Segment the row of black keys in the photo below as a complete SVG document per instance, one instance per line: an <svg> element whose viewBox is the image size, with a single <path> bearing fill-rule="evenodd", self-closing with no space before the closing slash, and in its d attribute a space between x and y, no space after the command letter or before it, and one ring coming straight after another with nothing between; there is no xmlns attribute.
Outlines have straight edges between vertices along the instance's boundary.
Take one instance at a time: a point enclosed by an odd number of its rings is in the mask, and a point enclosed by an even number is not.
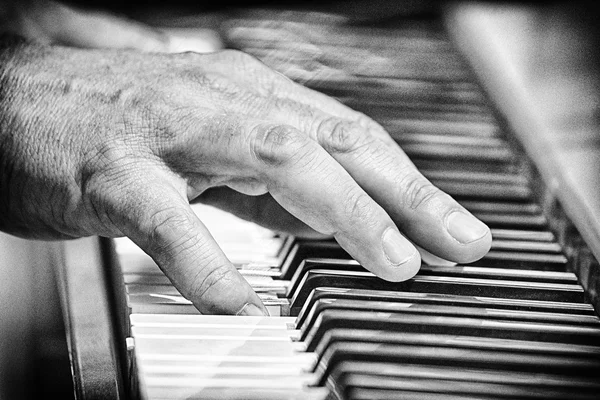
<svg viewBox="0 0 600 400"><path fill-rule="evenodd" d="M528 272L491 268L427 267L414 279L401 284L385 282L369 273L359 271L360 267L352 261L306 260L300 266L292 283L292 314L297 314L297 327L307 350L315 352L319 359L314 369L319 377L318 385L327 385L340 399L381 398L464 398L597 398L600 388L600 321L589 304L584 302L584 295L573 274L532 270Z"/></svg>

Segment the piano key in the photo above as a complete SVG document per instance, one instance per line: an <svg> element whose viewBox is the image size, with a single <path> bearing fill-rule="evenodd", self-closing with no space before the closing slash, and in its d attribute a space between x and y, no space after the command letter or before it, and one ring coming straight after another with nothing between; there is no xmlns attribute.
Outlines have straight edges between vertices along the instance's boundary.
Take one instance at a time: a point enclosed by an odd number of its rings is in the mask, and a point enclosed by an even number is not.
<svg viewBox="0 0 600 400"><path fill-rule="evenodd" d="M481 120L472 120L460 118L459 117L444 119L437 115L429 115L425 113L417 114L414 119L407 116L392 119L387 116L377 119L379 123L390 132L404 132L432 134L448 136L452 135L481 137L486 138L497 138L500 132L500 128L490 118L484 118ZM423 118L427 115L430 118ZM476 116L481 119L481 116Z"/></svg>
<svg viewBox="0 0 600 400"><path fill-rule="evenodd" d="M496 309L492 308L470 307L442 304L427 304L415 302L362 301L343 299L321 299L314 302L303 324L296 327L303 332L299 339L304 339L320 314L325 310L337 310L366 311L375 313L382 312L390 312L420 315L429 315L433 318L437 316L449 316L475 318L492 319L498 321L502 320L561 324L573 326L585 326L600 329L600 322L597 317L555 313L557 312L539 312Z"/></svg>
<svg viewBox="0 0 600 400"><path fill-rule="evenodd" d="M304 386L302 382L296 382L288 380L267 380L258 382L254 379L242 380L234 379L213 381L212 379L204 380L193 379L179 380L163 378L145 380L144 384L145 390L145 398L154 399L217 399L240 400L279 400L283 398L291 400L325 400L329 392L324 388L311 388Z"/></svg>
<svg viewBox="0 0 600 400"><path fill-rule="evenodd" d="M307 86L330 96L341 97L352 96L352 98L371 100L375 99L398 100L417 99L421 101L454 102L477 104L483 104L485 100L482 91L470 82L442 82L408 79L373 78L364 76L353 76L346 81L312 80Z"/></svg>
<svg viewBox="0 0 600 400"><path fill-rule="evenodd" d="M503 201L505 202L497 201L473 200L464 199L466 200L460 200L459 203L469 210L476 212L480 212L495 213L507 215L515 214L524 215L537 215L541 214L541 209L538 204L534 203L511 202ZM555 240L550 231L546 232L549 238L548 241Z"/></svg>
<svg viewBox="0 0 600 400"><path fill-rule="evenodd" d="M438 335L444 335L464 337L460 343L461 347L472 348L481 351L486 347L485 355L494 353L493 348L500 346L507 352L524 355L524 363L533 362L530 352L541 347L547 350L541 357L551 354L556 355L556 359L548 359L545 366L550 366L550 360L557 363L552 368L566 368L561 372L576 375L580 373L591 376L600 371L600 360L597 347L600 336L600 329L595 328L546 323L514 321L497 321L493 319L439 316L435 318L392 312L382 312L374 313L358 311L324 310L307 332L304 343L308 352L314 351L326 337L327 332L333 329L345 329L353 331L364 330L391 332L390 340L398 341L405 334L426 334L430 339ZM431 340L430 346L442 347L447 346L455 348L458 343ZM320 365L326 363L326 353L332 351L330 347L340 344L344 345L348 342L337 342L328 346L321 355ZM566 362L557 361L561 353L580 356L568 359L574 363L568 366ZM575 362L582 368L590 368L583 371L575 371ZM523 346L518 349L513 340L523 341ZM407 341L414 341L414 335L409 335ZM483 362L492 362L479 355ZM385 358L372 357L372 360L384 360ZM535 342L546 342L540 345ZM377 346L377 342L371 344Z"/></svg>
<svg viewBox="0 0 600 400"><path fill-rule="evenodd" d="M551 302L517 299L496 298L441 294L433 293L398 292L378 290L350 289L327 287L318 287L312 291L297 316L296 325L301 327L310 313L315 302L322 299L346 299L364 301L409 302L416 302L424 304L444 304L473 307L486 307L499 309L541 312L554 312L572 315L578 315L595 316L594 309L589 304L579 303Z"/></svg>
<svg viewBox="0 0 600 400"><path fill-rule="evenodd" d="M490 250L485 256L469 265L482 266L497 266L505 268L532 269L539 269L551 271L564 271L566 268L567 260L565 256L561 254L550 254L527 252L516 252L512 251Z"/></svg>
<svg viewBox="0 0 600 400"><path fill-rule="evenodd" d="M511 229L507 229L491 228L492 238L502 240L502 239L511 240L538 241L553 242L555 238L553 233L548 231L535 231L531 230Z"/></svg>
<svg viewBox="0 0 600 400"><path fill-rule="evenodd" d="M353 97L334 96L335 99L355 110L371 116L376 119L380 115L388 115L394 113L401 113L405 111L411 111L450 113L479 114L487 115L490 111L488 107L480 104L476 104L451 102L444 102L420 101L416 99L407 98L402 100L379 98L375 100L362 99L358 100Z"/></svg>
<svg viewBox="0 0 600 400"><path fill-rule="evenodd" d="M382 362L409 365L424 366L445 366L453 368L470 369L492 369L500 373L504 371L511 372L528 372L535 371L543 374L562 375L589 379L599 372L598 360L590 360L571 358L567 356L523 353L508 350L500 352L473 348L447 347L433 345L410 345L378 343L344 342L335 342L325 350L315 372L321 377L320 385L324 384L326 379L336 364L348 360L366 362Z"/></svg>
<svg viewBox="0 0 600 400"><path fill-rule="evenodd" d="M381 362L358 362L349 360L337 363L330 375L330 381L336 382L347 374L360 374L371 375L395 379L399 378L438 379L451 381L508 384L512 384L530 388L534 390L541 388L558 391L565 390L587 395L597 393L600 389L600 383L587 379L571 376L567 377L559 375L543 374L531 371L515 373L508 371L493 371L481 369L468 369L460 371L454 368L439 366L424 366L396 364Z"/></svg>
<svg viewBox="0 0 600 400"><path fill-rule="evenodd" d="M572 272L563 272L509 269L478 267L454 265L449 266L441 265L422 265L416 277L425 276L456 277L493 280L494 279L504 280L508 281L512 280L522 282L533 282L577 285L577 278ZM324 269L342 271L366 271L359 263L354 260L340 260L324 258L311 258L305 260L299 265L289 283L288 288L288 293L294 293L300 284L302 279L308 271L319 269Z"/></svg>
<svg viewBox="0 0 600 400"><path fill-rule="evenodd" d="M495 297L516 297L528 300L578 302L584 302L584 293L582 288L578 285L558 284L518 281L429 276L422 275L403 282L389 282L378 278L370 272L348 271L341 271L322 269L310 270L301 278L300 282L291 299L291 311L293 315L298 313L309 294L314 288L322 286L348 288L402 291L415 291L472 296Z"/></svg>
<svg viewBox="0 0 600 400"><path fill-rule="evenodd" d="M324 240L297 240L291 249L284 261L281 268L281 275L282 279L291 279L297 268L301 262L308 258L323 258L323 257L339 259L351 259L350 255L336 242L332 240L322 241Z"/></svg>
<svg viewBox="0 0 600 400"><path fill-rule="evenodd" d="M475 215L488 225L494 228L509 229L513 230L518 229L542 230L547 228L547 220L545 216L541 215L515 215L499 214L476 211L472 213Z"/></svg>
<svg viewBox="0 0 600 400"><path fill-rule="evenodd" d="M432 378L425 381L421 379L401 378L390 379L359 373L345 375L339 384L345 392L359 389L388 391L396 394L402 398L404 393L420 393L433 396L454 394L458 396L489 397L523 399L562 399L566 398L595 399L595 394L589 393L585 394L579 393L574 397L569 389L559 388L546 389L513 384L495 383L480 383L456 381L449 381Z"/></svg>
<svg viewBox="0 0 600 400"><path fill-rule="evenodd" d="M447 181L476 182L484 185L491 184L503 184L519 186L526 186L528 183L524 176L519 174L482 173L452 170L421 170L420 172L429 179L435 181ZM482 203L487 206L486 211L494 210L498 212L502 211L515 213L516 212L532 214L537 214L541 213L541 208L535 203L526 204L516 203L503 203L497 202L491 203ZM475 206L484 207L475 201L467 203Z"/></svg>
<svg viewBox="0 0 600 400"><path fill-rule="evenodd" d="M493 184L482 185L481 183L458 182L445 180L430 179L433 184L459 201L464 198L475 199L487 199L513 201L526 201L531 199L532 193L530 187L519 185ZM491 220L490 216L498 216L497 221L502 221L502 217L506 217L506 214L500 214L484 213L476 211L472 211L472 213L481 215ZM545 218L540 215L525 216L519 215L522 219L529 218L537 218L545 223ZM414 155L407 151L409 157ZM486 155L480 152L481 157Z"/></svg>
<svg viewBox="0 0 600 400"><path fill-rule="evenodd" d="M505 154L505 157L516 160L515 155L512 151L510 144L500 138L493 138L472 136L441 134L437 135L420 133L414 133L410 131L398 130L400 131L389 130L388 132L392 137L401 147L408 146L427 146L465 147L471 149L479 149L483 151L497 151ZM482 174L480 175L474 174L471 179L466 172L459 175L455 172L442 170L424 170L423 172L430 175L435 178L436 176L442 179L458 179L464 181L476 181L484 183L505 183L528 184L526 177L520 174L513 174L509 176L505 174L496 173Z"/></svg>
<svg viewBox="0 0 600 400"><path fill-rule="evenodd" d="M313 306L319 299L347 299L359 301L415 302L426 304L446 304L473 307L486 307L499 309L541 312L554 312L564 314L575 315L596 316L592 305L581 303L551 302L528 300L513 298L496 298L430 293L390 291L378 290L350 289L327 287L318 287L311 292L299 313L296 320L296 326L302 326Z"/></svg>
<svg viewBox="0 0 600 400"><path fill-rule="evenodd" d="M401 146L403 150L411 159L418 158L429 158L445 160L453 160L457 159L461 160L468 159L472 162L476 162L480 161L494 163L510 163L516 160L513 153L509 149L505 148L471 147L428 144L429 145L419 144L412 144L408 143Z"/></svg>
<svg viewBox="0 0 600 400"><path fill-rule="evenodd" d="M548 242L542 242L519 240L507 240L497 239L493 238L492 250L505 250L518 251L518 250L535 252L542 253L542 252L549 253L562 253L562 247L558 243Z"/></svg>
<svg viewBox="0 0 600 400"><path fill-rule="evenodd" d="M551 239L553 235L548 235L543 232L512 231L495 229L491 231L493 237L492 250L513 251L524 252L522 260L536 263L543 262L550 264L559 264L550 269L562 271L565 257L556 253L560 252L560 247L555 243L545 243L543 239ZM292 246L282 265L281 274L282 279L291 279L300 264L305 260L311 258L351 259L350 255L336 242L332 240L298 240ZM481 266L496 265L495 253L491 253L489 265L482 261ZM558 257L543 257L543 253L554 253ZM507 257L503 252L499 257ZM494 239L499 236L499 239Z"/></svg>
<svg viewBox="0 0 600 400"><path fill-rule="evenodd" d="M521 171L523 167L521 163L517 161L506 163L493 163L485 161L479 161L464 159L452 158L454 159L439 159L414 157L412 161L419 170L435 169L446 170L469 171L477 173L503 173L512 174ZM492 201L494 199L487 199L488 201Z"/></svg>
<svg viewBox="0 0 600 400"><path fill-rule="evenodd" d="M387 390L373 389L353 388L346 394L345 399L350 400L396 400L399 394L396 392ZM498 400L498 397L490 396L478 396L476 397L461 395L435 393L435 398L441 400ZM433 398L431 393L405 392L401 394L403 400L425 400Z"/></svg>

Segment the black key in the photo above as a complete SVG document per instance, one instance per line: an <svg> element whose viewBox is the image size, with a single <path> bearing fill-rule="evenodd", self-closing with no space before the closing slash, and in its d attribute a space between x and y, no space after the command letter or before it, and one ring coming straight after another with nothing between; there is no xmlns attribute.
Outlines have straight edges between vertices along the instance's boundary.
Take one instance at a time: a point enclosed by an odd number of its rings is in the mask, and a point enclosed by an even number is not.
<svg viewBox="0 0 600 400"><path fill-rule="evenodd" d="M336 364L349 360L365 362L384 362L404 365L447 366L458 369L485 369L497 371L530 372L534 371L544 374L563 375L589 379L600 375L600 362L596 359L583 359L567 356L523 353L509 350L500 352L491 350L436 346L416 345L405 345L352 342L337 342L330 345L323 354L317 366L316 371L321 380L318 384L323 385Z"/></svg>
<svg viewBox="0 0 600 400"><path fill-rule="evenodd" d="M404 392L400 394L395 391L376 389L352 388L346 395L345 400L398 400L399 396L403 400L430 400L434 399L439 400L499 400L499 398L495 396L475 396L459 395L443 393L434 393Z"/></svg>
<svg viewBox="0 0 600 400"><path fill-rule="evenodd" d="M600 330L600 322L597 317L544 312L519 311L488 308L456 306L444 304L426 304L415 302L360 301L341 299L322 299L315 302L303 324L296 327L302 330L300 339L303 340L311 327L322 312L326 310L336 310L359 311L378 313L392 312L397 313L420 315L428 315L432 318L440 316L448 316L459 317L514 321L547 323L596 328Z"/></svg>
<svg viewBox="0 0 600 400"><path fill-rule="evenodd" d="M511 215L540 215L541 211L540 207L534 203L508 202L472 200L463 200L459 203L472 212Z"/></svg>
<svg viewBox="0 0 600 400"><path fill-rule="evenodd" d="M443 180L431 179L432 183L440 189L454 197L459 201L462 199L486 199L495 200L518 201L526 201L531 199L532 194L531 190L528 186L509 184L491 184L493 183L484 184L476 182L460 182L448 180ZM412 158L413 154L406 152ZM472 213L480 213L479 210Z"/></svg>
<svg viewBox="0 0 600 400"><path fill-rule="evenodd" d="M566 271L567 258L561 254L546 254L527 252L498 251L494 250L489 252L482 258L468 265L493 267L525 269L535 269L549 271Z"/></svg>
<svg viewBox="0 0 600 400"><path fill-rule="evenodd" d="M491 184L497 184L523 186L528 186L530 182L521 174L483 173L475 173L463 171L449 170L421 170L420 172L426 177L433 181L450 181L475 183L484 185ZM482 204L486 206L485 211L537 214L541 213L541 209L538 204L532 203L525 204L521 203L511 203L495 201L493 202L486 202ZM472 203L477 204L481 202L472 202L468 205L472 208L476 207ZM487 138L483 140L491 140Z"/></svg>
<svg viewBox="0 0 600 400"><path fill-rule="evenodd" d="M445 82L410 79L393 79L362 77L353 77L345 81L335 81L321 80L311 81L308 86L313 89L333 97L352 97L363 100L371 101L381 99L403 101L409 99L418 101L479 104L483 104L485 100L481 90L472 84L465 82Z"/></svg>
<svg viewBox="0 0 600 400"><path fill-rule="evenodd" d="M323 257L339 259L351 259L351 256L334 240L302 240L300 239L292 246L281 267L281 279L290 280L298 267L305 259L312 258L323 258Z"/></svg>
<svg viewBox="0 0 600 400"><path fill-rule="evenodd" d="M376 313L361 311L333 310L323 310L316 319L306 334L304 342L308 351L314 351L326 337L329 330L336 329L345 329L353 331L368 330L391 332L392 337L396 335L394 340L400 340L400 334L422 334L433 335L470 336L465 345L471 346L476 342L478 348L498 345L498 339L554 343L550 347L558 350L561 345L581 345L587 347L581 354L590 354L589 346L597 346L600 341L600 329L586 326L578 326L535 322L505 321L497 321L493 319L439 316L434 318L422 315L415 315L399 312L382 312ZM444 346L443 341L438 341L437 345ZM595 357L599 357L596 348ZM378 342L384 342L382 337ZM523 348L518 352L524 352ZM411 335L410 340L414 339Z"/></svg>
<svg viewBox="0 0 600 400"><path fill-rule="evenodd" d="M298 315L296 322L298 327L303 325L314 304L319 300L332 299L346 299L358 301L414 302L425 304L443 304L470 307L492 308L508 310L540 312L555 312L563 314L592 316L596 317L595 310L590 304L584 303L549 302L518 299L475 297L430 293L404 292L355 289L347 289L328 287L318 287L311 292Z"/></svg>
<svg viewBox="0 0 600 400"><path fill-rule="evenodd" d="M575 302L583 302L585 294L581 286L568 284L559 284L515 281L453 277L443 277L422 275L403 282L390 282L379 278L370 272L350 271L339 271L322 269L310 270L301 278L300 283L295 291L291 300L291 314L296 316L312 290L318 287L333 287L411 292L424 292L470 296L476 296L510 298L515 297L528 300Z"/></svg>
<svg viewBox="0 0 600 400"><path fill-rule="evenodd" d="M495 239L504 240L518 240L529 241L552 242L556 240L553 233L549 231L535 231L531 230L511 229L497 229L491 228L492 237Z"/></svg>
<svg viewBox="0 0 600 400"><path fill-rule="evenodd" d="M557 263L566 260L560 253L562 248L556 243L550 243L539 240L515 240L497 239L494 237L492 244L492 254L483 259L491 259L490 263L481 262L476 265L485 266L497 266L504 267L504 264L498 264L494 257L495 251L498 250L502 252L509 251L528 253L514 259L522 263L522 257L542 257L541 261L549 260L551 267L546 269L557 271L564 271L565 268L563 264L555 265ZM334 240L297 240L291 247L291 249L284 259L281 269L281 278L287 280L292 279L299 265L305 260L310 258L339 259L350 260L351 256ZM543 253L554 253L559 257L550 257L542 258ZM512 237L518 238L519 233L517 231ZM501 237L511 237L511 236L498 234ZM530 261L539 262L540 258ZM492 231L493 236L497 232ZM524 233L522 236L527 237Z"/></svg>
<svg viewBox="0 0 600 400"><path fill-rule="evenodd" d="M517 162L513 163L500 163L483 161L479 161L459 159L436 159L413 157L411 160L419 170L428 169L459 171L479 173L503 173L510 174L518 172L522 169L521 165ZM462 200L471 200L473 199L466 198Z"/></svg>
<svg viewBox="0 0 600 400"><path fill-rule="evenodd" d="M523 282L539 282L559 284L572 284L576 285L578 282L577 277L571 272L540 271L536 270L526 270L491 268L467 266L443 266L422 264L417 276L431 276L454 277L481 279L513 280ZM317 269L325 269L341 271L366 271L356 260L340 260L324 258L322 259L306 259L299 265L292 278L288 287L288 293L294 293L296 290L303 276L309 271Z"/></svg>
<svg viewBox="0 0 600 400"><path fill-rule="evenodd" d="M479 218L491 228L516 229L523 230L527 229L532 230L547 230L547 220L545 216L540 214L536 215L502 214L504 213L484 212L474 211L473 214Z"/></svg>
<svg viewBox="0 0 600 400"><path fill-rule="evenodd" d="M563 388L554 388L550 389L519 385L499 383L479 383L459 381L450 381L433 378L425 380L418 378L397 378L393 379L361 373L352 373L344 376L338 383L338 391L347 392L352 392L358 389L365 390L389 391L400 398L404 398L404 394L420 394L429 395L436 399L438 394L452 394L458 396L471 396L475 398L488 397L504 399L597 399L597 395L589 392L584 394L578 392L574 397L573 392Z"/></svg>
<svg viewBox="0 0 600 400"><path fill-rule="evenodd" d="M493 119L489 118L479 121L471 121L467 118L450 118L444 119L437 115L428 115L424 113L420 114L415 113L412 117L408 116L404 116L394 119L387 117L381 118L377 121L389 132L404 132L445 135L484 137L485 138L500 138L500 129Z"/></svg>
<svg viewBox="0 0 600 400"><path fill-rule="evenodd" d="M494 238L492 242L492 250L499 250L522 251L541 253L549 253L562 254L562 248L558 243L552 242L531 241L519 240L507 240Z"/></svg>
<svg viewBox="0 0 600 400"><path fill-rule="evenodd" d="M358 343L385 344L409 346L425 346L443 348L469 349L502 353L506 352L511 353L517 352L526 355L544 355L556 357L564 357L572 361L600 363L600 347L566 343L559 343L530 340L531 341L489 337L461 336L453 335L452 332L438 334L388 331L373 329L359 329L333 328L326 331L314 348L319 361L328 348L336 343Z"/></svg>
<svg viewBox="0 0 600 400"><path fill-rule="evenodd" d="M365 113L375 119L382 116L401 113L405 111L426 111L440 113L452 113L481 114L485 115L490 113L489 107L482 104L447 102L435 102L419 101L419 99L380 99L370 100L346 96L342 97L334 97L339 101L351 108L357 111Z"/></svg>
<svg viewBox="0 0 600 400"><path fill-rule="evenodd" d="M575 375L594 373L593 368L600 374L600 360L597 346L600 339L600 329L595 328L543 323L503 321L488 319L440 316L435 318L425 316L391 312L376 313L355 311L324 310L310 328L304 342L308 351L318 351L321 355L320 366L330 364L327 358L337 346L351 344L346 340L329 343L332 336L328 332L335 329L342 329L350 335L357 335L364 330L377 331L369 345L387 347L386 339L390 344L389 349L401 342L407 347L427 347L428 358L436 356L435 351L429 352L431 348L440 349L444 348L466 350L489 367L494 364L494 368L498 368L502 358L509 362L518 355L523 356L521 363L536 364L533 360L536 356L548 358L544 366L552 366L552 370ZM369 361L385 361L385 357L372 357ZM573 371L578 366L591 370L577 372ZM483 364L464 367L481 368ZM567 357L570 363L557 360ZM494 355L494 362L486 357ZM358 344L367 344L358 339ZM522 341L518 347L515 341ZM539 372L552 372L548 370Z"/></svg>
<svg viewBox="0 0 600 400"><path fill-rule="evenodd" d="M403 379L442 380L448 382L459 382L485 384L498 384L515 386L525 389L534 396L539 392L549 397L557 393L561 394L561 398L569 398L574 395L578 398L596 398L600 390L600 383L590 379L568 376L546 374L524 371L517 373L509 371L497 371L478 369L468 369L458 370L452 367L396 364L380 362L360 362L349 360L336 364L327 380L334 386L334 390L344 392L344 388L337 388L338 384L344 381L348 375L375 376L390 379Z"/></svg>

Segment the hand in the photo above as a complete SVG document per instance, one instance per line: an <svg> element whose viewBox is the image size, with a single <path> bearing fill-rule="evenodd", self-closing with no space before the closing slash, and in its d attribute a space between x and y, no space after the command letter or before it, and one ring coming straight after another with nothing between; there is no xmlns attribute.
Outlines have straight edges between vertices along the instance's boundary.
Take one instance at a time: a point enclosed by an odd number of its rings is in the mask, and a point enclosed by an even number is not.
<svg viewBox="0 0 600 400"><path fill-rule="evenodd" d="M106 48L133 49L146 52L163 52L172 53L190 51L205 53L222 49L223 45L220 35L211 29L195 28L191 29L179 28L159 28L150 26L128 18L105 12L75 8L55 1L47 0L24 1L10 0L4 2L0 1L0 31L10 32L39 42L85 48Z"/></svg>
<svg viewBox="0 0 600 400"><path fill-rule="evenodd" d="M210 54L150 54L132 51L89 50L6 42L0 52L2 82L0 100L0 176L2 187L0 202L0 229L25 237L72 238L93 235L112 237L127 236L152 257L181 292L203 313L263 314L261 301L224 255L188 203L201 195L225 194L217 202L227 209L248 213L236 202L240 194L267 198L266 208L255 208L258 221L291 221L298 229L332 236L361 264L386 280L399 281L412 277L419 270L420 258L414 246L399 232L397 226L416 243L440 257L466 263L485 255L492 239L488 228L426 180L379 124L325 96L298 85L246 54L229 50Z"/></svg>

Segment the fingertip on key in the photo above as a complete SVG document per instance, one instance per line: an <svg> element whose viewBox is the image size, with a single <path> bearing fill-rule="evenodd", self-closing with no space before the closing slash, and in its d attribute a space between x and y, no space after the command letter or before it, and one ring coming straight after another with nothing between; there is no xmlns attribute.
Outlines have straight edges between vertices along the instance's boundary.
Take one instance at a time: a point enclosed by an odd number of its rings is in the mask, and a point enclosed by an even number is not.
<svg viewBox="0 0 600 400"><path fill-rule="evenodd" d="M246 303L242 308L242 309L235 314L238 316L258 316L262 317L266 316L270 316L268 311L264 306L262 309L256 305L251 303Z"/></svg>
<svg viewBox="0 0 600 400"><path fill-rule="evenodd" d="M445 219L445 223L447 231L453 239L468 250L461 258L465 258L457 261L464 262L472 262L484 256L490 250L492 238L490 229L482 222L472 215L459 209L448 214Z"/></svg>
<svg viewBox="0 0 600 400"><path fill-rule="evenodd" d="M453 211L446 218L446 227L450 235L457 241L462 244L469 244L484 238L489 232L489 228L482 222L473 216L461 211Z"/></svg>
<svg viewBox="0 0 600 400"><path fill-rule="evenodd" d="M412 278L419 270L421 263L419 253L413 244L400 234L396 228L391 227L386 230L382 236L383 249L385 257L389 263L390 268L386 268L386 272L379 275L384 279L397 282L406 280Z"/></svg>

